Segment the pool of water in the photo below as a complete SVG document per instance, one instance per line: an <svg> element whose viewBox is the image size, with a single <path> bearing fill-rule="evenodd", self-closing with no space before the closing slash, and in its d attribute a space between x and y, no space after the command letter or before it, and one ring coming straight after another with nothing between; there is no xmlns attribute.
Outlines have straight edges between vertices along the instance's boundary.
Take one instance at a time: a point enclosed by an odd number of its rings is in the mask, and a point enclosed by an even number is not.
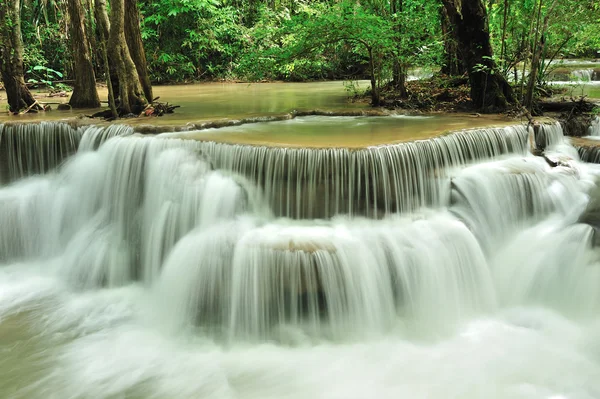
<svg viewBox="0 0 600 399"><path fill-rule="evenodd" d="M358 116L315 116L299 117L285 121L252 123L239 126L185 132L165 133L160 136L218 142L291 147L342 147L353 148L395 143L432 137L446 132L485 126L515 124L515 121L501 116L478 116L465 114L445 115L414 116L396 115L372 117Z"/></svg>
<svg viewBox="0 0 600 399"><path fill-rule="evenodd" d="M205 83L185 85L154 86L154 95L160 97L160 101L182 106L174 114L152 119L151 122L146 118L126 122L134 124L140 123L165 124L181 124L191 121L208 120L222 118L241 118L262 115L272 115L290 112L294 110L308 110L321 108L330 110L370 108L367 103L349 103L348 94L342 81L332 82L296 83ZM23 115L18 119L27 120L52 120L72 118L93 113L97 110L85 109L86 110L54 111L44 113ZM43 102L68 102L68 97L40 98ZM0 110L6 106L5 92L0 92ZM99 94L102 101L108 97L106 89L100 89ZM0 117L0 121L10 119L4 112ZM367 87L367 82L357 82L363 88Z"/></svg>

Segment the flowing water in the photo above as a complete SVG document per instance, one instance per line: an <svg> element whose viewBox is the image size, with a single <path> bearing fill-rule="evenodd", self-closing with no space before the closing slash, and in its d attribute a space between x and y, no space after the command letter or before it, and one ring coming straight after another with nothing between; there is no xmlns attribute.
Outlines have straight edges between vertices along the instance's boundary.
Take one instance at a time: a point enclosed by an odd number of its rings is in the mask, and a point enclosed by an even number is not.
<svg viewBox="0 0 600 399"><path fill-rule="evenodd" d="M588 136L591 136L595 138L600 138L600 117L596 116L592 121L590 126L588 129Z"/></svg>
<svg viewBox="0 0 600 399"><path fill-rule="evenodd" d="M462 132L427 140L359 149L259 147L135 135L128 127L71 129L49 123L38 128L56 137L25 135L5 127L0 133L0 159L6 184L0 188L0 397L5 398L440 398L596 398L600 396L600 261L594 225L578 222L599 209L598 166L579 162L577 152L563 137L559 125L545 126L536 142L562 162L556 167L528 152L530 131L520 126ZM8 161L5 151L20 149Z"/></svg>

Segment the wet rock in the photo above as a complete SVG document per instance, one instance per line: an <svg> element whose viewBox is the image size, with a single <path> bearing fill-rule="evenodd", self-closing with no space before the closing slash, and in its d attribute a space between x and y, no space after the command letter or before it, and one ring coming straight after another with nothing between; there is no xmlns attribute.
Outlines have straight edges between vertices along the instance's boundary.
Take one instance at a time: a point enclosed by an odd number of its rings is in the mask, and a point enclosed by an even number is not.
<svg viewBox="0 0 600 399"><path fill-rule="evenodd" d="M600 187L596 187L590 194L590 200L584 212L580 216L578 222L590 225L594 229L593 246L600 246Z"/></svg>
<svg viewBox="0 0 600 399"><path fill-rule="evenodd" d="M581 114L579 115L574 115L569 118L561 118L560 121L561 125L566 136L579 137L587 136L589 134L588 131L593 119L589 114Z"/></svg>

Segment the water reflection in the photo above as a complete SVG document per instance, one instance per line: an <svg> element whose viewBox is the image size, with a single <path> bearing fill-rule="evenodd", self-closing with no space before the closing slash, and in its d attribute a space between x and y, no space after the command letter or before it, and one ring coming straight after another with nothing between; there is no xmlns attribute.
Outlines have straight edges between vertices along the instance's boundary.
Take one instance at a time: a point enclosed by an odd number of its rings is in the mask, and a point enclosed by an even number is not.
<svg viewBox="0 0 600 399"><path fill-rule="evenodd" d="M296 83L207 83L184 85L154 86L154 95L159 96L161 101L181 105L175 114L160 118L152 119L152 124L169 124L220 118L237 118L285 113L294 110L306 110L320 108L331 110L353 108L369 108L367 103L349 103L348 94L342 81L328 82ZM20 116L19 120L54 120L77 117L91 113L95 110L86 109L82 110L58 111ZM40 101L68 103L68 97L42 98ZM0 110L6 106L6 94L0 91ZM100 100L107 100L107 89L99 89ZM360 89L367 87L369 83L358 82ZM0 121L10 119L6 114L1 114ZM129 121L133 123L148 123L148 119L137 121Z"/></svg>

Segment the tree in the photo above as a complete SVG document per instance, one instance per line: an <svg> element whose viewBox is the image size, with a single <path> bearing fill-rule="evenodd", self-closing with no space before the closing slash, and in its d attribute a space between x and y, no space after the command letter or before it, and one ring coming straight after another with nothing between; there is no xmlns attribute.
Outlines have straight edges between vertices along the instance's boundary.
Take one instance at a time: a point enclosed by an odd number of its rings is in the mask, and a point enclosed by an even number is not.
<svg viewBox="0 0 600 399"><path fill-rule="evenodd" d="M113 68L111 68L112 63L110 61L107 48L107 44L110 30L108 17L105 0L95 0L94 7L94 15L96 22L99 39L99 44L102 60L104 65L104 69L108 91L108 100L112 118L118 118L118 111L116 107L116 103L115 92L118 92L118 78Z"/></svg>
<svg viewBox="0 0 600 399"><path fill-rule="evenodd" d="M152 88L148 71L146 56L143 46L140 25L140 17L136 0L125 0L125 36L131 57L135 65L145 97L148 102L152 102L153 98Z"/></svg>
<svg viewBox="0 0 600 399"><path fill-rule="evenodd" d="M398 91L401 97L407 97L406 80L406 70L400 61L400 57L394 57L392 69L392 84ZM398 37L401 37L401 29L400 16L404 10L403 4L403 0L390 0L390 11L394 20L394 25L393 27ZM398 43L398 52L401 53L401 43Z"/></svg>
<svg viewBox="0 0 600 399"><path fill-rule="evenodd" d="M354 51L364 56L369 64L367 68L371 87L371 105L378 106L382 104L379 87L382 79L383 64L386 59L393 59L398 57L398 47L397 34L390 20L368 12L361 6L349 1L345 1L335 5L321 14L304 16L290 24L290 30L294 32L296 43L283 53L283 57L289 59L306 56L310 53L321 51L325 46L341 42L353 46Z"/></svg>
<svg viewBox="0 0 600 399"><path fill-rule="evenodd" d="M469 75L471 98L474 106L484 111L498 111L506 109L508 105L515 102L512 89L502 74L498 73L497 67L493 57L486 10L481 0L442 0L450 21L454 26L459 44L461 48L465 66Z"/></svg>
<svg viewBox="0 0 600 399"><path fill-rule="evenodd" d="M144 94L136 66L131 56L125 37L125 0L111 0L110 25L110 31L108 41L108 50L110 58L114 65L119 84L119 110L121 114L137 113L141 111L147 103Z"/></svg>
<svg viewBox="0 0 600 399"><path fill-rule="evenodd" d="M452 76L462 75L466 72L463 59L462 54L458 45L458 39L455 27L459 24L455 21L450 21L450 17L445 7L440 7L440 14L441 26L444 43L444 50L443 61L441 71L444 74Z"/></svg>
<svg viewBox="0 0 600 399"><path fill-rule="evenodd" d="M68 0L68 10L70 18L69 28L71 45L74 58L74 68L75 82L72 94L69 103L73 108L95 108L100 107L100 103L96 87L96 82L92 60L87 38L83 7L80 0Z"/></svg>
<svg viewBox="0 0 600 399"><path fill-rule="evenodd" d="M533 105L535 87L538 82L538 72L541 66L543 53L544 53L546 42L546 35L548 28L550 14L556 4L556 0L553 0L550 10L545 16L541 28L540 24L542 13L543 1L540 0L538 8L537 19L537 25L535 38L528 84L527 89L523 103L525 107L531 110Z"/></svg>
<svg viewBox="0 0 600 399"><path fill-rule="evenodd" d="M23 55L23 43L21 34L20 11L20 0L0 0L0 74L7 94L9 107L10 112L17 113L22 109L31 107L42 108L35 105L36 101L27 87L24 78Z"/></svg>

